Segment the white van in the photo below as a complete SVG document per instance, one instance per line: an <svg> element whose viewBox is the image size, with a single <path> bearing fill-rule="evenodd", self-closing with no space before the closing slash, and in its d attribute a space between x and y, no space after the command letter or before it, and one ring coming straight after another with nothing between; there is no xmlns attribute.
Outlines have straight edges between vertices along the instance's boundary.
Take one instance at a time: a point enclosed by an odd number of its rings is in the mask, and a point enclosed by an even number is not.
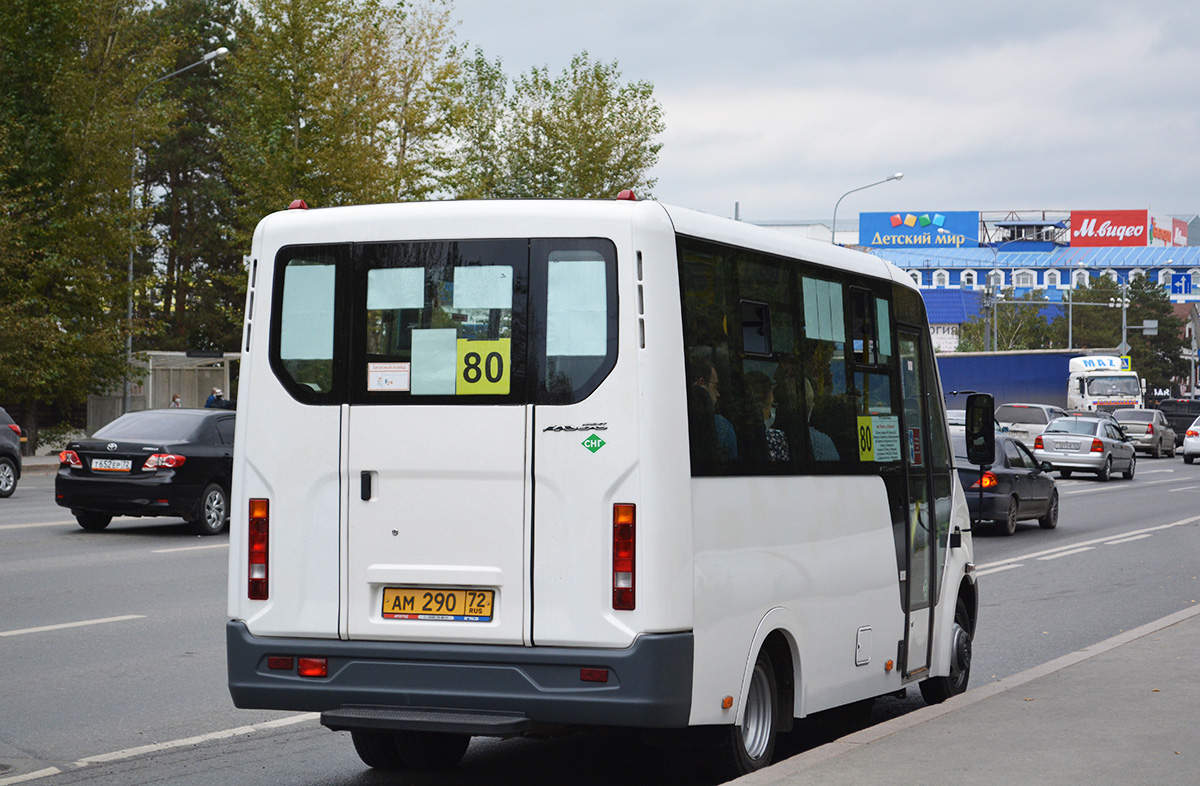
<svg viewBox="0 0 1200 786"><path fill-rule="evenodd" d="M691 730L719 775L734 776L769 764L776 734L810 713L919 685L929 702L966 690L977 606L966 505L951 464L941 392L922 300L905 274L879 258L649 201L444 202L291 210L265 217L254 234L239 389L229 583L228 660L230 691L238 707L319 711L326 727L350 731L361 759L379 769L456 764L472 736L534 733L566 724Z"/></svg>

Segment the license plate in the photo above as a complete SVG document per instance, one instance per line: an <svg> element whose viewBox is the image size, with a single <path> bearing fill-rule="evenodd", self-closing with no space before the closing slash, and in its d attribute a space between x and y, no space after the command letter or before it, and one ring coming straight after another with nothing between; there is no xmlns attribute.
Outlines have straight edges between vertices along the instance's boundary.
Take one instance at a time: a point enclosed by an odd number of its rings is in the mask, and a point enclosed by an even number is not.
<svg viewBox="0 0 1200 786"><path fill-rule="evenodd" d="M1079 448L1080 443L1076 441L1071 442L1061 442L1057 443L1059 448L1066 449L1074 450Z"/></svg>
<svg viewBox="0 0 1200 786"><path fill-rule="evenodd" d="M386 587L383 594L382 617L389 619L447 621L490 622L493 616L494 591L477 589L447 589L416 587Z"/></svg>
<svg viewBox="0 0 1200 786"><path fill-rule="evenodd" d="M131 460L97 459L91 460L91 469L94 471L108 471L129 472L131 469Z"/></svg>

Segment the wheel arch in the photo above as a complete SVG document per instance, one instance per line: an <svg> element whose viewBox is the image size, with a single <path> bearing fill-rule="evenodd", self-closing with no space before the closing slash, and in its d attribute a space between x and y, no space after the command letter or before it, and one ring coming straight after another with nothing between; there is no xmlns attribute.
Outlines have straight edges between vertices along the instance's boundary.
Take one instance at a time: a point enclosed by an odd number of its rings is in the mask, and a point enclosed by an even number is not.
<svg viewBox="0 0 1200 786"><path fill-rule="evenodd" d="M800 646L793 632L798 629L791 614L783 608L776 608L767 612L757 629L745 663L739 696L735 709L734 719L740 719L745 711L750 681L759 652L765 650L771 659L776 678L780 711L779 731L789 731L792 727L794 718L802 715L801 667Z"/></svg>

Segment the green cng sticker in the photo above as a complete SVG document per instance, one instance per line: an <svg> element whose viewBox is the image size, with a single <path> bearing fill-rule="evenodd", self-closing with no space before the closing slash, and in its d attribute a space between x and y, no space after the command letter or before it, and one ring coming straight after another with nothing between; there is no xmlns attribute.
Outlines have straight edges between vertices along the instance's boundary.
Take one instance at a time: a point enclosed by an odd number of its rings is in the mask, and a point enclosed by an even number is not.
<svg viewBox="0 0 1200 786"><path fill-rule="evenodd" d="M598 436L597 434L592 434L581 443L587 449L594 454L607 443Z"/></svg>

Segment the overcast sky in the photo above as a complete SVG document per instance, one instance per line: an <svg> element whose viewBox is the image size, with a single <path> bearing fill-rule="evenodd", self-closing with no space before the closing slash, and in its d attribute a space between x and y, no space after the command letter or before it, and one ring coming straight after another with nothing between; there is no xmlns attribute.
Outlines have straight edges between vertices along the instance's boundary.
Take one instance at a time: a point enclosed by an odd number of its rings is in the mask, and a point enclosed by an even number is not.
<svg viewBox="0 0 1200 786"><path fill-rule="evenodd" d="M649 80L667 121L653 195L661 201L731 217L737 201L743 220L828 220L839 197L847 191L903 171L904 178L849 195L839 207L839 222L862 211L919 210L1148 209L1156 213L1200 213L1200 1L1012 0L995 3L947 2L748 0L454 0L460 39L501 60L509 77L545 64L555 76L583 49L596 60L617 61L626 80Z"/></svg>

